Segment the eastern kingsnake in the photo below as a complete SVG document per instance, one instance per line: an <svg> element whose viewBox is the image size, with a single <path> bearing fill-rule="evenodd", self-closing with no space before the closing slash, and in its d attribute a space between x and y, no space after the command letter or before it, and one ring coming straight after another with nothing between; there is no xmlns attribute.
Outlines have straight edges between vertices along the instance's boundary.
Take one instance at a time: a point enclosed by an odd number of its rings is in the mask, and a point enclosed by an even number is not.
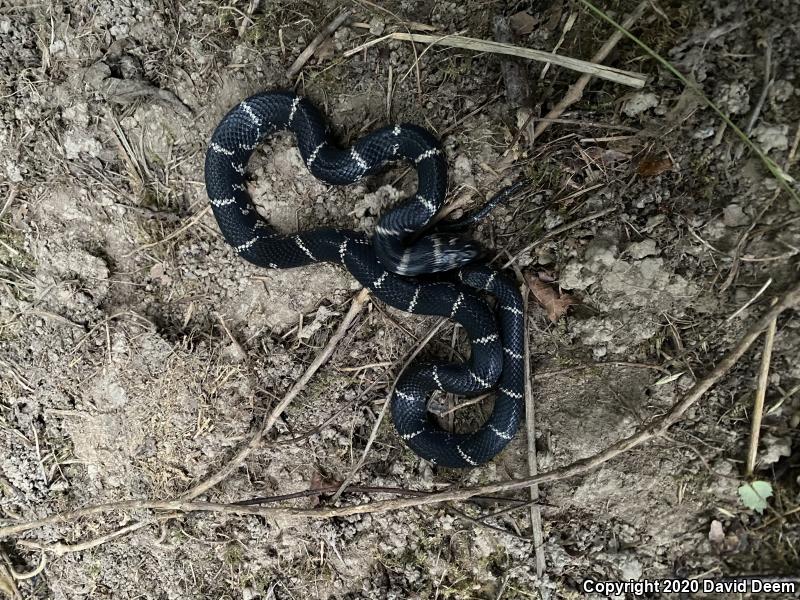
<svg viewBox="0 0 800 600"><path fill-rule="evenodd" d="M410 313L445 316L461 324L468 334L473 351L465 363L412 365L399 379L392 398L391 410L396 431L414 452L433 463L449 467L473 467L494 458L514 436L521 420L523 391L523 338L522 299L513 282L477 261L479 246L446 233L425 231L443 203L447 185L446 163L438 142L427 130L408 123L382 128L359 139L350 149L339 149L330 138L324 119L309 101L291 93L272 92L253 95L229 111L214 131L205 160L205 183L215 216L226 241L245 259L260 267L289 268L325 261L342 263L359 282L387 304ZM338 229L320 229L289 235L277 234L258 214L247 191L246 166L253 151L268 134L287 129L294 133L303 161L314 176L329 184L349 184L375 172L391 161L404 160L414 165L418 173L418 192L380 219L372 240L360 232ZM434 390L474 396L498 384L493 413L477 431L464 434L446 433L427 410L427 396ZM409 277L454 269L457 279L446 273L434 279ZM478 294L486 290L497 298L496 311ZM483 216L503 195L499 195L478 216Z"/></svg>

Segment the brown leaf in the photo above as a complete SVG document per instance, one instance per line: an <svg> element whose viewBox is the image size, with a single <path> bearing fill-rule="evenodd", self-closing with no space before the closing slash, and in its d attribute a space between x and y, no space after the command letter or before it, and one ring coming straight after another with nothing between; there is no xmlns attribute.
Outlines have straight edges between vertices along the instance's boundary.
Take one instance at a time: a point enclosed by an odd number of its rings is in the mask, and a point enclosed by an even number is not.
<svg viewBox="0 0 800 600"><path fill-rule="evenodd" d="M671 169L673 165L672 161L669 157L660 159L644 158L638 165L637 172L640 176L647 177L653 177L661 174Z"/></svg>
<svg viewBox="0 0 800 600"><path fill-rule="evenodd" d="M551 322L555 322L566 313L569 306L579 303L576 299L567 294L561 294L538 277L530 272L525 274L526 281L533 295L539 304L545 309Z"/></svg>
<svg viewBox="0 0 800 600"><path fill-rule="evenodd" d="M518 36L526 35L532 32L537 24L537 20L525 11L522 11L515 14L509 18L509 26L514 34Z"/></svg>

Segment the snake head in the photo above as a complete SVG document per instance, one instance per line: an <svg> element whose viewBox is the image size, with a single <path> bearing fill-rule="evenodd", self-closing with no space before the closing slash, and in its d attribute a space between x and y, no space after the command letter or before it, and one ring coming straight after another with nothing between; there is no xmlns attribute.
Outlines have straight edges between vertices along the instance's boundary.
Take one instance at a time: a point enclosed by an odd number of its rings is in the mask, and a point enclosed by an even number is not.
<svg viewBox="0 0 800 600"><path fill-rule="evenodd" d="M447 271L464 266L478 259L483 253L482 247L477 243L456 236L441 234L435 234L424 239L431 243L431 272Z"/></svg>

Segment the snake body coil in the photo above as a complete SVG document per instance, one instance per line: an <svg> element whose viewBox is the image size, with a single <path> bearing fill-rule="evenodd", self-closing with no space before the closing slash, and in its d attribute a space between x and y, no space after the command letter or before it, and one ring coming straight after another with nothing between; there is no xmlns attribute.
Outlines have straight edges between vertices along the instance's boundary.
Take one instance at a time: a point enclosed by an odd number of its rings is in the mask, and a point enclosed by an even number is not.
<svg viewBox="0 0 800 600"><path fill-rule="evenodd" d="M437 140L427 131L410 123L383 128L361 138L348 150L339 149L329 137L323 117L310 102L291 93L269 92L250 97L232 109L216 127L205 158L205 181L213 211L224 237L240 256L258 266L273 268L290 268L324 261L341 263L357 280L385 303L410 313L448 317L461 324L470 338L472 353L465 363L412 365L399 380L392 398L391 410L396 431L415 453L435 464L451 467L472 467L488 461L501 451L517 431L522 413L523 381L522 299L513 282L486 266L469 264L479 253L476 245L439 232L419 237L443 203L447 184L446 164ZM362 233L338 229L319 229L286 236L276 233L256 212L246 187L246 166L254 149L270 133L287 129L294 133L304 162L313 175L329 184L350 184L383 167L388 161L405 160L416 166L419 184L416 194L381 217L372 242ZM434 389L469 396L488 390L498 384L493 413L477 431L465 434L448 433L439 427L427 410L427 397ZM457 268L458 281L422 281L408 276ZM496 313L478 293L490 291L498 299Z"/></svg>

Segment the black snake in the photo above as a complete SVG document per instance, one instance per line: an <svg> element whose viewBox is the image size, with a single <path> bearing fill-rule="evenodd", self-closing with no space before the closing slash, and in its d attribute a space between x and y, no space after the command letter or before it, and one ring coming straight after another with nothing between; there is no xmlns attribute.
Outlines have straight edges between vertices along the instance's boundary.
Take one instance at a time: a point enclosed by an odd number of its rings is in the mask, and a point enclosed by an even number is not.
<svg viewBox="0 0 800 600"><path fill-rule="evenodd" d="M465 363L412 365L398 381L392 399L391 410L396 431L415 453L435 464L450 467L473 467L494 458L516 434L522 414L523 382L523 342L522 299L513 281L477 261L480 247L443 231L453 229L452 224L429 233L429 223L444 202L447 184L447 167L438 141L426 130L410 123L384 127L361 138L349 149L339 149L330 137L323 117L309 101L292 93L270 92L251 96L229 111L214 131L205 160L205 183L215 216L224 237L240 256L258 266L273 268L291 268L322 261L342 263L358 281L388 305L411 313L444 316L461 324L469 336L472 352ZM380 218L372 241L362 233L340 229L320 229L289 235L277 234L258 214L247 191L246 167L251 154L267 134L288 129L294 133L303 161L314 176L330 184L350 184L380 169L389 161L404 160L414 165L418 174L418 192ZM439 427L427 410L427 396L434 390L472 396L497 386L493 413L477 431L464 434L450 433ZM478 219L505 196L501 193L476 216L460 221L459 225ZM494 311L481 296L486 290L498 299ZM409 277L451 270L436 277Z"/></svg>

